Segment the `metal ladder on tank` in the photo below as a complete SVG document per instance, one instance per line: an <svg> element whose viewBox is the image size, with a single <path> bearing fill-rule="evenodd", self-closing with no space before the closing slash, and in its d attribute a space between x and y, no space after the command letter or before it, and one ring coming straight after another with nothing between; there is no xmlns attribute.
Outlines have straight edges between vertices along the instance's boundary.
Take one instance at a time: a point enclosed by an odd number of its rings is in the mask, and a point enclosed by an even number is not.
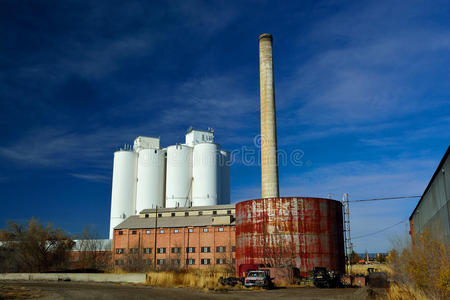
<svg viewBox="0 0 450 300"><path fill-rule="evenodd" d="M184 206L187 207L191 207L192 205L192 201L189 201L189 195L191 192L192 187L194 178L192 176L191 179L187 194Z"/></svg>

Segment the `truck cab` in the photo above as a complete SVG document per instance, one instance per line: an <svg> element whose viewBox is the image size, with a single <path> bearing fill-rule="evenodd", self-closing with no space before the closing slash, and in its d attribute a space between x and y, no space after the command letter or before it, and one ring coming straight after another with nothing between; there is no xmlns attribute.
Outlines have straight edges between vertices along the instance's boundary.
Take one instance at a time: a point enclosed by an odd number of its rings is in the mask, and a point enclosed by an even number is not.
<svg viewBox="0 0 450 300"><path fill-rule="evenodd" d="M266 271L262 270L252 270L251 272L250 270L244 280L244 286L249 287L255 286L267 288L270 288L272 285L271 279L269 275Z"/></svg>

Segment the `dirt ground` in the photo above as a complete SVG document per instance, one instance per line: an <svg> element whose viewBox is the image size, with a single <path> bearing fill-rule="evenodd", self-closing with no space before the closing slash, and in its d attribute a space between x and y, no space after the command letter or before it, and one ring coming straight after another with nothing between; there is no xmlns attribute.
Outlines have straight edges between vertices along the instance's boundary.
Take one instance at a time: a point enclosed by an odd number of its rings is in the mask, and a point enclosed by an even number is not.
<svg viewBox="0 0 450 300"><path fill-rule="evenodd" d="M244 290L222 291L203 291L187 288L163 288L147 286L141 286L126 284L100 283L60 282L34 281L0 281L0 300L5 299L68 299L106 299L110 300L115 299L123 300L130 299L151 299L157 300L180 299L184 300L211 299L244 299L248 300L259 299L330 299L370 299L366 288L360 289L356 288L336 289L298 288L283 288L271 290Z"/></svg>

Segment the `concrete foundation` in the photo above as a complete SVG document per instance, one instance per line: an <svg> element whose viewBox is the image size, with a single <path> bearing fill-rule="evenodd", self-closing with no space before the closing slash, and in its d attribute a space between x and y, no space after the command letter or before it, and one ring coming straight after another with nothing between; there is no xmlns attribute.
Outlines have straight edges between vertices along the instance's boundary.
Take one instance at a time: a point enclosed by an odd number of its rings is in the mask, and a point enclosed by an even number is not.
<svg viewBox="0 0 450 300"><path fill-rule="evenodd" d="M134 283L145 283L148 276L144 273L122 274L109 274L87 273L2 273L0 276L0 280L35 280L58 281L74 281L97 282L111 282Z"/></svg>

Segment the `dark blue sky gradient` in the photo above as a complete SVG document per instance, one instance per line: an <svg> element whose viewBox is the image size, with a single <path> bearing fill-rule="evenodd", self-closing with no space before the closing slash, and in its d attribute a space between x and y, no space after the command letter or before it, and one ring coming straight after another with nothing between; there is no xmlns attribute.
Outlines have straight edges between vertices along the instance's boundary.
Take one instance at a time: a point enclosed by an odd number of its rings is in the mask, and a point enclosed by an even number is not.
<svg viewBox="0 0 450 300"><path fill-rule="evenodd" d="M79 233L85 225L94 226L105 238L108 233L113 151L139 135L160 136L163 147L184 141L184 133L189 126L205 129L212 126L216 131L216 140L224 149L257 151L252 139L259 133L258 35L265 32L273 33L279 149L288 154L301 152L299 164L288 163L280 167L280 189L283 196L311 196L340 198L347 191L352 199L421 194L449 144L450 132L450 22L449 4L445 1L344 1L340 3L325 1L212 1L7 1L0 1L0 121L2 142L0 146L0 223L7 220L24 221L33 216L44 222L51 222L73 234ZM417 200L398 200L392 202L356 204L352 205L352 231L355 236L366 234L408 218ZM232 202L260 197L260 170L256 163L247 166L238 155L231 169ZM356 250L374 252L389 250L389 236L405 234L405 224L387 232L355 241Z"/></svg>

